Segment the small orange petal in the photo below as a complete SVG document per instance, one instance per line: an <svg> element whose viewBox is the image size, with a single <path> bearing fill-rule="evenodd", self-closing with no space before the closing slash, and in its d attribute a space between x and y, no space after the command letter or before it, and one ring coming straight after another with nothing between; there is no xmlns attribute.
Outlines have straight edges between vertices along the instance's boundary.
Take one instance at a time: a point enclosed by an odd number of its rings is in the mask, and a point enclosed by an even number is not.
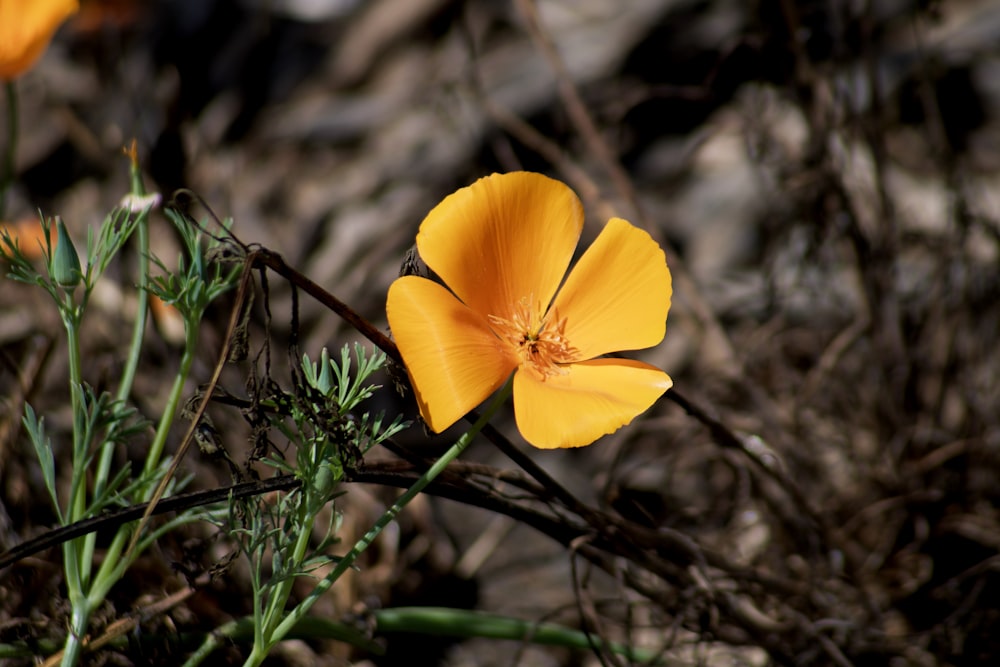
<svg viewBox="0 0 1000 667"><path fill-rule="evenodd" d="M671 278L662 249L646 232L619 218L613 218L576 264L555 299L552 306L558 319L566 321L565 335L571 346L577 350L578 359L590 359L609 352L648 348L662 341L672 293Z"/></svg>
<svg viewBox="0 0 1000 667"><path fill-rule="evenodd" d="M151 313L158 329L165 340L174 345L184 344L186 331L183 317L180 312L174 305L166 303L158 296L150 293L148 302Z"/></svg>
<svg viewBox="0 0 1000 667"><path fill-rule="evenodd" d="M44 231L42 225L36 217L27 217L12 223L0 223L0 225L17 245L21 253L29 260L35 260L43 257L46 248ZM58 238L55 225L51 225L49 231L50 246L54 250Z"/></svg>
<svg viewBox="0 0 1000 667"><path fill-rule="evenodd" d="M514 403L516 420L519 430L526 441L538 448L564 448L588 445L604 435L612 433L652 406L661 395L672 386L672 380L663 371L642 362L624 359L598 359L564 366L567 373L540 380L530 373L518 371L514 379Z"/></svg>
<svg viewBox="0 0 1000 667"><path fill-rule="evenodd" d="M0 0L0 80L11 80L28 70L43 53L59 25L79 8L77 0Z"/></svg>
<svg viewBox="0 0 1000 667"><path fill-rule="evenodd" d="M422 223L417 238L418 251L426 263L463 302L478 313L511 319L515 306L530 298L541 313L547 307L564 276L575 249L583 224L582 205L574 193L564 184L539 174L523 172L488 176L450 195L431 211Z"/></svg>
<svg viewBox="0 0 1000 667"><path fill-rule="evenodd" d="M386 308L390 327L406 366L422 416L433 431L440 432L452 425L501 386L517 365L511 353L490 330L485 319L457 300L448 290L434 282L414 276L398 278L389 288Z"/></svg>

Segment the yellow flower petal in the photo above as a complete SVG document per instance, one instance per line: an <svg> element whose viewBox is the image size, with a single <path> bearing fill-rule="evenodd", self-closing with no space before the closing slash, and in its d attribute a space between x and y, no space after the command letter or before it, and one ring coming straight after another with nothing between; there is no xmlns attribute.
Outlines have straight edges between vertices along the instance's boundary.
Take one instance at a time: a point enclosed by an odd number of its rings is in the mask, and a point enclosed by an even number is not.
<svg viewBox="0 0 1000 667"><path fill-rule="evenodd" d="M414 276L398 278L389 288L386 308L390 327L406 365L422 417L433 431L440 432L449 427L486 398L504 382L517 365L511 353L490 330L484 318L461 303L445 288L431 281Z"/></svg>
<svg viewBox="0 0 1000 667"><path fill-rule="evenodd" d="M69 16L79 10L77 0L0 0L0 80L12 80L28 70L43 53L59 25Z"/></svg>
<svg viewBox="0 0 1000 667"><path fill-rule="evenodd" d="M646 232L619 218L613 218L576 264L552 305L557 319L566 321L565 337L576 350L576 359L589 359L614 351L641 349L656 345L662 341L672 293L671 278L662 249Z"/></svg>
<svg viewBox="0 0 1000 667"><path fill-rule="evenodd" d="M564 448L588 445L603 435L612 433L649 408L672 384L672 380L661 370L638 361L623 359L598 359L565 366L567 373L540 380L530 373L518 370L514 379L514 402L517 425L524 439L538 448Z"/></svg>
<svg viewBox="0 0 1000 667"><path fill-rule="evenodd" d="M529 298L539 316L549 304L569 265L583 225L582 205L574 193L564 184L539 174L515 172L489 176L445 198L422 222L417 238L418 251L426 263L463 302L478 313L511 319L517 306Z"/></svg>

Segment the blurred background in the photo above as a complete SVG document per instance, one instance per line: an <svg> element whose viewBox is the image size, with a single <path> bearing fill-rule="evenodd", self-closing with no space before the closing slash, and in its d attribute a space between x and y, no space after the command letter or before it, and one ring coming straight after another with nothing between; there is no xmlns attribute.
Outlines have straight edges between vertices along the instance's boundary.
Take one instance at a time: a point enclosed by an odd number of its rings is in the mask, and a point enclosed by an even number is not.
<svg viewBox="0 0 1000 667"><path fill-rule="evenodd" d="M246 242L266 246L383 329L385 296L424 215L445 195L491 172L530 168L567 181L581 196L588 214L582 248L614 214L647 228L669 249L675 296L663 345L637 356L670 372L680 393L706 407L802 491L803 508L667 398L631 426L583 451L531 452L535 460L581 498L654 528L670 526L750 569L815 584L823 593L783 602L796 612L785 658L807 664L984 665L999 655L1000 449L1000 4L986 0L539 0L532 2L428 0L84 0L36 68L19 81L21 124L8 222L58 213L80 240L128 190L128 166L120 149L135 137L149 189L195 191ZM337 616L372 605L439 604L575 622L580 579L563 547L506 517L445 501L421 499L323 612ZM615 619L684 664L766 664L777 655L760 638L727 636L713 612L679 593L673 606L626 618L638 595L607 576L589 583ZM0 381L11 387L24 361L57 343L31 380L31 401L58 432L69 427L56 316L29 287L5 283L0 291ZM17 431L21 403L6 400L0 467L2 548L54 524L29 448ZM419 647L430 665L591 665L593 656L479 640ZM99 293L84 374L97 384L118 366L131 287L126 278ZM313 301L302 300L300 346L311 355L359 338L348 325ZM155 370L175 363L177 336L161 318L135 400L152 415L168 390ZM222 595L246 589L237 569L174 622L205 629L242 612ZM351 485L344 529L363 532L392 491ZM348 664L343 647L289 643L274 664ZM196 377L205 382L214 365L230 304L222 303L209 324ZM289 288L275 278L270 285L274 341L288 340ZM188 456L197 489L229 484L227 468ZM167 546L141 586L151 592L169 584L174 553ZM162 216L154 222L154 253L176 258L179 242ZM235 456L248 448L240 415L218 415ZM18 584L0 579L0 620L27 613L12 602ZM813 648L801 619L830 621L821 631L840 651ZM418 425L401 439L427 453L449 439L429 440ZM508 469L512 464L481 442L468 458ZM400 639L385 658L353 657L388 665L419 650ZM500 428L524 448L507 414ZM226 551L207 546L202 567ZM412 411L405 402L385 396L386 407ZM137 602L122 592L120 612Z"/></svg>

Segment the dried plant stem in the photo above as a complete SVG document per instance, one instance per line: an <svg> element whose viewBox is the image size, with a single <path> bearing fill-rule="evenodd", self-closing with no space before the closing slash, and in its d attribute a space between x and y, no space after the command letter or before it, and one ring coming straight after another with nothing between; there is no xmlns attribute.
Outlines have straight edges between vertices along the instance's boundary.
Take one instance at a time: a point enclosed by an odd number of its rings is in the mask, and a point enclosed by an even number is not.
<svg viewBox="0 0 1000 667"><path fill-rule="evenodd" d="M580 133L587 147L605 167L617 191L629 204L638 218L645 220L640 203L630 180L607 143L600 134L581 97L564 62L551 38L542 27L535 0L517 0L517 6L525 21L530 36L555 72L559 94L574 125Z"/></svg>

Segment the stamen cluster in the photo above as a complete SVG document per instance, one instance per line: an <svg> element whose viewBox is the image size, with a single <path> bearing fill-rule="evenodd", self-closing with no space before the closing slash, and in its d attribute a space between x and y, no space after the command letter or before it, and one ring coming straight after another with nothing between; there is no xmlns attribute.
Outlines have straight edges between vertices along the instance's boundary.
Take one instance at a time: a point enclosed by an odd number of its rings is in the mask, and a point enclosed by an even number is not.
<svg viewBox="0 0 1000 667"><path fill-rule="evenodd" d="M575 350L569 343L565 336L566 318L559 319L554 309L543 316L538 316L542 306L531 297L521 299L515 307L510 320L494 315L487 315L491 328L500 339L512 347L519 361L519 367L527 370L538 379L543 381L550 377L568 373L562 365L570 363L575 359Z"/></svg>

